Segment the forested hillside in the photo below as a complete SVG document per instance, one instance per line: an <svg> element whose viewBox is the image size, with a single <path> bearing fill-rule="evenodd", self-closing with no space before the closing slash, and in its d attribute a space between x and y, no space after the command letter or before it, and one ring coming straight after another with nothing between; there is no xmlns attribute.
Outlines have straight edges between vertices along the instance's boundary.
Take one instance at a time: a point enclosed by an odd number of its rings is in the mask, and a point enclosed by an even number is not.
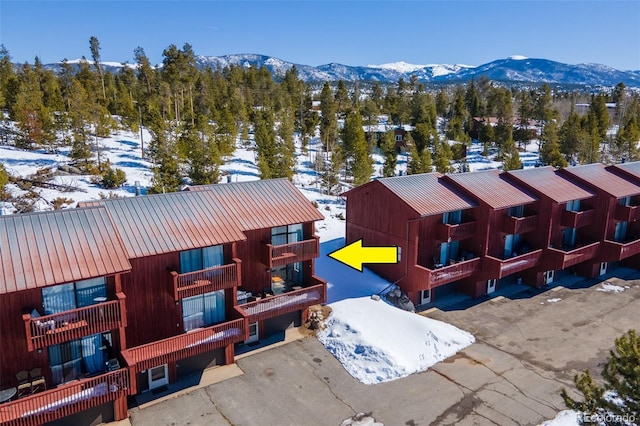
<svg viewBox="0 0 640 426"><path fill-rule="evenodd" d="M415 78L386 86L376 82L329 82L314 86L299 79L295 67L276 77L265 68L230 65L222 69L196 67L196 57L190 45L166 47L161 66L153 67L141 46L134 50L135 63L112 72L103 68L99 40L92 36L88 46L91 58L73 66L64 60L58 73L45 69L39 60L14 67L8 49L0 49L0 109L4 110L0 143L26 150L45 150L51 152L68 148L73 168L96 176L95 181L107 188L118 187L126 177L109 163L95 147L97 140L120 128L138 132L142 124L152 137L144 141L143 156L153 164L153 178L148 192L178 191L184 183L199 184L218 183L223 159L233 153L237 139L254 146L261 178L292 177L294 171L294 138L301 138L303 151L309 139L320 136L324 153L316 159L325 192L335 192L339 178L355 186L370 180L373 171L371 154L376 150L385 157L383 175L395 175L398 149L407 151L408 173L465 171L463 157L458 167L452 166L457 144L471 144L472 138L484 145L485 154L496 150L505 170L521 168L519 153L531 143L538 144L542 163L559 167L579 163L632 161L639 159L640 123L640 95L626 90L622 82L609 92L591 94L553 90L548 84L524 89L508 88L482 77L467 84L426 87ZM364 127L378 123L383 117L387 119L387 135L365 134ZM392 130L398 125L410 125L412 129L399 147ZM12 178L0 166L0 187Z"/></svg>

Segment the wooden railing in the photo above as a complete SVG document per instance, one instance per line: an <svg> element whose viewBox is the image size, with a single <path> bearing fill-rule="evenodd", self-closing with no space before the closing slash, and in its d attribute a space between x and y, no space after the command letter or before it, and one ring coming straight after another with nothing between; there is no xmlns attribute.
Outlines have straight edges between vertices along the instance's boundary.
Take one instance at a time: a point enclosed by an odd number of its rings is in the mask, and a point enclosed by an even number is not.
<svg viewBox="0 0 640 426"><path fill-rule="evenodd" d="M36 426L72 415L80 412L115 400L121 397L125 397L131 393L128 370L123 368L115 371L105 373L95 377L78 380L64 384L58 387L5 403L0 404L0 424L5 425Z"/></svg>
<svg viewBox="0 0 640 426"><path fill-rule="evenodd" d="M604 240L602 248L603 260L609 262L622 260L632 256L640 254L640 238L626 243L608 240Z"/></svg>
<svg viewBox="0 0 640 426"><path fill-rule="evenodd" d="M455 263L455 264L432 269L420 265L416 265L417 270L424 275L421 286L422 289L428 289L450 283L470 276L480 271L481 262L481 258L477 257L472 259Z"/></svg>
<svg viewBox="0 0 640 426"><path fill-rule="evenodd" d="M319 237L313 236L311 239L282 245L263 244L262 253L262 261L267 267L271 268L284 265L313 259L319 257Z"/></svg>
<svg viewBox="0 0 640 426"><path fill-rule="evenodd" d="M545 249L546 255L545 263L549 265L547 269L561 270L593 258L597 255L600 247L600 242L595 242L583 246L568 250L564 250L550 247Z"/></svg>
<svg viewBox="0 0 640 426"><path fill-rule="evenodd" d="M470 238L474 235L476 227L476 221L467 222L458 224L447 224L439 223L436 225L435 234L437 240L444 241L450 241L448 240L457 241L464 240Z"/></svg>
<svg viewBox="0 0 640 426"><path fill-rule="evenodd" d="M578 228L586 226L592 223L595 216L595 212L594 208L589 210L581 211L571 211L563 210L561 215L560 224L563 226L571 228Z"/></svg>
<svg viewBox="0 0 640 426"><path fill-rule="evenodd" d="M324 303L326 300L326 285L322 280L316 279L321 283L305 288L292 291L275 296L271 296L249 303L238 305L238 308L244 311L250 323L274 317L306 308L316 304Z"/></svg>
<svg viewBox="0 0 640 426"><path fill-rule="evenodd" d="M23 319L25 324L26 338L29 351L54 345L126 326L125 294L121 293L116 293L117 300L110 301L49 315L34 318L29 314L24 314Z"/></svg>
<svg viewBox="0 0 640 426"><path fill-rule="evenodd" d="M522 217L504 216L502 224L502 232L509 234L521 234L535 230L537 227L538 219L538 215L530 215L532 216Z"/></svg>
<svg viewBox="0 0 640 426"><path fill-rule="evenodd" d="M635 220L640 220L640 206L630 206L616 205L614 215L614 219L619 221L632 222L637 221Z"/></svg>
<svg viewBox="0 0 640 426"><path fill-rule="evenodd" d="M219 290L233 287L239 285L241 280L240 274L241 268L240 269L241 260L234 257L233 262L234 263L181 274L171 270L172 279L170 291L176 301L180 300L184 298Z"/></svg>
<svg viewBox="0 0 640 426"><path fill-rule="evenodd" d="M195 330L179 335L121 351L123 357L128 366L133 368L136 373L160 365L176 361L216 349L221 348L248 339L248 325L243 317L209 327Z"/></svg>
<svg viewBox="0 0 640 426"><path fill-rule="evenodd" d="M499 279L509 275L529 269L536 266L541 261L543 250L539 249L534 251L506 259L501 259L490 256L485 256L484 266L483 268L488 277L492 279L495 278Z"/></svg>

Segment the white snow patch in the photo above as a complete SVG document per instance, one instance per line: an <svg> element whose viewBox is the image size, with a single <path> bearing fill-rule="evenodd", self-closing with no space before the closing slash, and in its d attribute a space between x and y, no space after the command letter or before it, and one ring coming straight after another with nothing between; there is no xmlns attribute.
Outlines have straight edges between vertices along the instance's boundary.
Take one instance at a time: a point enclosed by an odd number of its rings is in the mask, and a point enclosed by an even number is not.
<svg viewBox="0 0 640 426"><path fill-rule="evenodd" d="M551 299L547 299L547 302L552 303L556 303L562 300L561 298L553 298Z"/></svg>
<svg viewBox="0 0 640 426"><path fill-rule="evenodd" d="M344 420L339 426L384 426L384 424L376 421L371 414L359 413L349 418Z"/></svg>
<svg viewBox="0 0 640 426"><path fill-rule="evenodd" d="M600 287L596 289L597 291L606 292L620 293L624 291L625 289L624 287L615 285L608 283L604 282Z"/></svg>
<svg viewBox="0 0 640 426"><path fill-rule="evenodd" d="M529 59L528 57L521 55L512 55L514 56L510 56L509 59L516 60L524 60Z"/></svg>
<svg viewBox="0 0 640 426"><path fill-rule="evenodd" d="M578 426L580 425L578 412L571 410L564 410L559 412L557 416L554 419L543 422L540 426Z"/></svg>
<svg viewBox="0 0 640 426"><path fill-rule="evenodd" d="M394 70L400 72L411 72L427 67L427 65L422 65L412 64L402 61L397 62L389 63L378 65L367 65L367 67Z"/></svg>
<svg viewBox="0 0 640 426"><path fill-rule="evenodd" d="M324 330L318 333L318 338L352 376L365 384L372 384L394 380L425 370L436 363L449 357L476 341L471 334L448 324L398 309L382 301L376 301L368 297L343 300L330 305L333 310Z"/></svg>

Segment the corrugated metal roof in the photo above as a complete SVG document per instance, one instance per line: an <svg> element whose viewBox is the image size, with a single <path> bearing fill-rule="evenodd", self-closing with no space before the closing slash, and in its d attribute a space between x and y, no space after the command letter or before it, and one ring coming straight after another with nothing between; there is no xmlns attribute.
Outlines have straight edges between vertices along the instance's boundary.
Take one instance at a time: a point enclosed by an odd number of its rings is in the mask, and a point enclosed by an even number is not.
<svg viewBox="0 0 640 426"><path fill-rule="evenodd" d="M613 167L621 170L629 175L634 176L635 178L640 180L640 161L636 162L633 162L620 164L613 166Z"/></svg>
<svg viewBox="0 0 640 426"><path fill-rule="evenodd" d="M0 216L0 294L70 282L129 271L131 267L124 247L105 208L84 208L16 215Z"/></svg>
<svg viewBox="0 0 640 426"><path fill-rule="evenodd" d="M574 200L589 198L596 194L574 183L556 173L556 169L548 165L547 167L533 168L521 170L508 171L507 174L520 181L526 184L535 190L559 203L563 203Z"/></svg>
<svg viewBox="0 0 640 426"><path fill-rule="evenodd" d="M237 224L235 214L227 211L210 191L191 191L135 197L119 198L82 203L82 205L104 205L107 209L121 235L129 256L135 258L222 244L247 239Z"/></svg>
<svg viewBox="0 0 640 426"><path fill-rule="evenodd" d="M501 177L502 173L497 170L489 170L470 173L447 175L445 179L449 179L456 183L462 188L468 191L476 197L490 206L495 209L502 209L531 203L538 200L523 190L508 182Z"/></svg>
<svg viewBox="0 0 640 426"><path fill-rule="evenodd" d="M640 194L640 186L635 184L629 180L619 176L611 172L602 163L595 163L586 165L566 168L562 170L564 174L576 176L589 185L600 189L616 198L631 196Z"/></svg>
<svg viewBox="0 0 640 426"><path fill-rule="evenodd" d="M418 214L422 216L427 216L476 207L477 203L445 184L441 179L442 175L437 173L409 175L397 177L382 178L365 185L379 184L383 185L396 195ZM350 192L358 190L360 187L345 194L348 198Z"/></svg>
<svg viewBox="0 0 640 426"><path fill-rule="evenodd" d="M254 230L307 222L313 222L325 218L300 191L288 179L269 179L235 183L198 186L191 187L189 191L202 192L209 192L227 210L242 230Z"/></svg>

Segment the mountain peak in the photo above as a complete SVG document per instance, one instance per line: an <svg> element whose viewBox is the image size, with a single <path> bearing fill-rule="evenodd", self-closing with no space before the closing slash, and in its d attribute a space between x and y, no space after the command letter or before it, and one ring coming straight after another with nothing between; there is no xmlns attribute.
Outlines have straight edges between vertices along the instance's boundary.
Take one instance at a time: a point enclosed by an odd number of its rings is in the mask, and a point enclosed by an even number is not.
<svg viewBox="0 0 640 426"><path fill-rule="evenodd" d="M508 58L508 59L515 60L524 60L529 59L528 57L521 55L513 55Z"/></svg>

